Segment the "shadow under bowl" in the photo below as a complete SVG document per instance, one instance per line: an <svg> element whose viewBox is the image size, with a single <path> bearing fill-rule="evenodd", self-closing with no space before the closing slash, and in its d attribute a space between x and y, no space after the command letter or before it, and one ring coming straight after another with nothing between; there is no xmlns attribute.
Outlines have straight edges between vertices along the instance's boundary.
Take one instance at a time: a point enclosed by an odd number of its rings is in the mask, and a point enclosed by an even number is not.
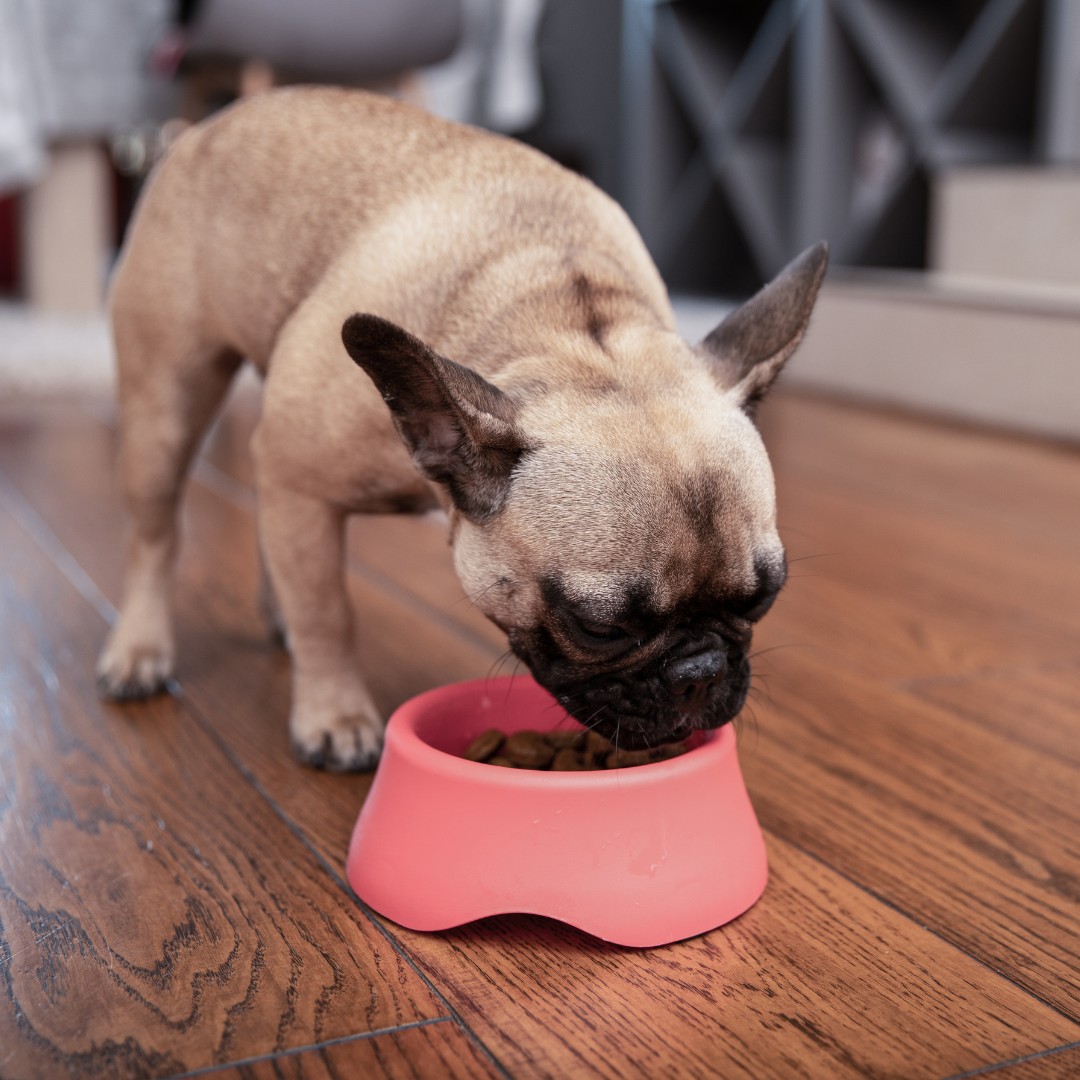
<svg viewBox="0 0 1080 1080"><path fill-rule="evenodd" d="M496 914L527 913L555 918L610 942L638 948L666 944L712 930L746 911L763 893L768 872L763 837L740 774L733 728L694 733L687 754L666 761L609 771L555 772L510 769L466 760L461 756L468 743L484 730L575 730L581 728L535 680L520 676L458 683L429 691L403 704L389 719L383 758L352 835L347 862L348 880L359 898L385 917L413 930L438 931Z"/></svg>

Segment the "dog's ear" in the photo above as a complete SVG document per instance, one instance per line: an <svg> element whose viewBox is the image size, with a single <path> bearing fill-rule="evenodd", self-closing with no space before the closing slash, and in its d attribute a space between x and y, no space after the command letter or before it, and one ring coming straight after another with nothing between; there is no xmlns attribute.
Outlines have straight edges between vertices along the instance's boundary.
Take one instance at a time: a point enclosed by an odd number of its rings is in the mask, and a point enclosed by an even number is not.
<svg viewBox="0 0 1080 1080"><path fill-rule="evenodd" d="M743 409L752 416L756 407L804 336L814 304L827 267L828 245L824 240L804 251L791 262L767 285L723 320L700 344L699 349L712 360L719 370L719 378L725 387L732 388Z"/></svg>
<svg viewBox="0 0 1080 1080"><path fill-rule="evenodd" d="M515 423L515 405L503 392L472 370L435 353L426 344L393 323L373 315L355 314L346 320L341 331L344 345L350 356L371 377L391 412L397 429L422 473L447 488L456 507L470 519L482 521L498 512L505 498L511 473L527 446Z"/></svg>

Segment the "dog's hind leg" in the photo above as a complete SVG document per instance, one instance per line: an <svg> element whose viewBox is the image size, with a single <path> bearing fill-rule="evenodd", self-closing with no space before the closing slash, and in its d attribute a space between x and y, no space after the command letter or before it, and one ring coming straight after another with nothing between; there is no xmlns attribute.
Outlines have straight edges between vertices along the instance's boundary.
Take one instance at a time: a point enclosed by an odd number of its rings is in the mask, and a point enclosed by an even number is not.
<svg viewBox="0 0 1080 1080"><path fill-rule="evenodd" d="M99 691L106 697L119 700L142 698L164 689L173 672L175 651L169 596L178 542L178 506L188 468L201 439L221 403L242 360L236 353L219 345L193 344L188 335L166 333L147 317L118 319L115 325L119 380L120 424L120 469L125 500L132 522L120 615L109 635L97 667Z"/></svg>

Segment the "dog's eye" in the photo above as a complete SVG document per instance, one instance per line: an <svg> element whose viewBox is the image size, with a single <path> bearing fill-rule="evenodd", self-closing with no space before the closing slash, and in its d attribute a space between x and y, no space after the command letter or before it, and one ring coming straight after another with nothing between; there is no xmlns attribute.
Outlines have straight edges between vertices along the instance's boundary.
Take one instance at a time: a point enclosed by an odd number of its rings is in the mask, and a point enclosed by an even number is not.
<svg viewBox="0 0 1080 1080"><path fill-rule="evenodd" d="M597 646L610 645L625 642L629 636L624 628L616 625L600 623L585 620L573 619L572 625L575 635L583 644Z"/></svg>

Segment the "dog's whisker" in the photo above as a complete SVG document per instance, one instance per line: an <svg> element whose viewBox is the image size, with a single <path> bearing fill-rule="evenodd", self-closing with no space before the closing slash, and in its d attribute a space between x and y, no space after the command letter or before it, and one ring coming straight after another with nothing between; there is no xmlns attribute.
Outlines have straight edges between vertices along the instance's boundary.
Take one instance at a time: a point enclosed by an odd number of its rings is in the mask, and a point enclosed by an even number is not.
<svg viewBox="0 0 1080 1080"><path fill-rule="evenodd" d="M468 601L469 607L475 607L481 598L489 591L502 583L505 579L499 578L475 594L464 593L453 602L452 607L457 605L464 601Z"/></svg>
<svg viewBox="0 0 1080 1080"><path fill-rule="evenodd" d="M747 702L743 710L733 722L738 747L740 751L753 749L745 745L746 733L747 729L753 735L755 748L760 738L760 725L756 714L751 703Z"/></svg>
<svg viewBox="0 0 1080 1080"><path fill-rule="evenodd" d="M752 661L768 654L781 650L787 649L806 648L806 644L799 642L788 642L762 648L751 653L747 657L747 661Z"/></svg>
<svg viewBox="0 0 1080 1080"><path fill-rule="evenodd" d="M775 704L767 687L755 686L751 686L748 691L748 695L752 695L767 705L772 706Z"/></svg>
<svg viewBox="0 0 1080 1080"><path fill-rule="evenodd" d="M504 652L493 661L485 677L485 681L489 682L498 676L501 667L512 654L512 650L508 650Z"/></svg>
<svg viewBox="0 0 1080 1080"><path fill-rule="evenodd" d="M793 558L788 558L787 561L789 565L800 562L816 559L836 557L837 553L833 552L822 552L798 556Z"/></svg>
<svg viewBox="0 0 1080 1080"><path fill-rule="evenodd" d="M580 694L561 694L559 699L555 704L567 711L566 706L575 704L586 696L583 690Z"/></svg>
<svg viewBox="0 0 1080 1080"><path fill-rule="evenodd" d="M590 731L594 731L597 725L592 722L608 707L605 705L601 705L596 711L589 716L587 720L583 721L579 721L585 730Z"/></svg>
<svg viewBox="0 0 1080 1080"><path fill-rule="evenodd" d="M514 667L510 674L509 679L507 684L506 695L504 704L509 701L510 695L513 689L514 682L517 676L521 666L521 659L514 653Z"/></svg>

